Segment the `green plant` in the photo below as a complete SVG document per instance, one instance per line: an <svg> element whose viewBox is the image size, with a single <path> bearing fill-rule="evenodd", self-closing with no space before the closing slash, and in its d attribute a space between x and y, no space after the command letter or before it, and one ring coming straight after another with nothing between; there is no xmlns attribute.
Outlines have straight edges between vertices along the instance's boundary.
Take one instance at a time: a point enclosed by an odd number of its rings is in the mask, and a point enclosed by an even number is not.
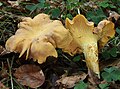
<svg viewBox="0 0 120 89"><path fill-rule="evenodd" d="M103 79L107 81L108 82L120 80L120 69L113 67L109 67L111 68L105 68L101 75Z"/></svg>
<svg viewBox="0 0 120 89"><path fill-rule="evenodd" d="M104 50L102 53L103 58L108 59L111 57L117 57L118 53L117 55L118 51L118 48L116 47L114 47L107 50Z"/></svg>
<svg viewBox="0 0 120 89"><path fill-rule="evenodd" d="M109 89L109 84L107 83L103 84L99 84L100 89Z"/></svg>
<svg viewBox="0 0 120 89"><path fill-rule="evenodd" d="M75 63L76 62L80 61L81 58L80 55L76 56L72 59Z"/></svg>
<svg viewBox="0 0 120 89"><path fill-rule="evenodd" d="M79 0L67 0L66 5L67 3L67 9L70 10L76 9L80 4Z"/></svg>
<svg viewBox="0 0 120 89"><path fill-rule="evenodd" d="M95 10L93 9L92 11L88 11L86 14L88 20L92 20L92 21L96 23L94 24L98 24L99 20L100 22L101 20L106 18L106 17L102 9L100 8Z"/></svg>
<svg viewBox="0 0 120 89"><path fill-rule="evenodd" d="M99 4L97 5L103 8L115 8L117 7L113 5L115 4L111 4L114 3L110 0L105 0L101 2L96 3Z"/></svg>
<svg viewBox="0 0 120 89"><path fill-rule="evenodd" d="M74 89L87 89L88 85L82 81L81 81L75 85Z"/></svg>
<svg viewBox="0 0 120 89"><path fill-rule="evenodd" d="M29 11L33 11L37 9L41 9L45 7L45 0L38 0L38 3L37 4L31 3L31 5L26 5L26 9L31 10Z"/></svg>
<svg viewBox="0 0 120 89"><path fill-rule="evenodd" d="M105 48L102 52L102 57L106 59L109 59L111 57L115 58L116 57L120 54L120 48L119 50L120 44L120 29L118 28L116 28L116 36L109 42L111 46L112 47L107 46L106 49Z"/></svg>

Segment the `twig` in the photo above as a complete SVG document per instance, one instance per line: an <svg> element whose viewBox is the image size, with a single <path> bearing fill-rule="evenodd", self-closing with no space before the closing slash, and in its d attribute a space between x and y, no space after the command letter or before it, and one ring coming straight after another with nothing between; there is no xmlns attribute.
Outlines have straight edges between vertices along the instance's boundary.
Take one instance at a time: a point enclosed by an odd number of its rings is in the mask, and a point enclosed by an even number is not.
<svg viewBox="0 0 120 89"><path fill-rule="evenodd" d="M5 16L10 16L8 17L16 18L20 20L25 17L23 16L19 16L10 12L8 12L3 10L0 12L5 13L3 14L5 15L0 17L0 19L4 17Z"/></svg>
<svg viewBox="0 0 120 89"><path fill-rule="evenodd" d="M7 62L9 67L9 71L11 83L11 87L13 88L10 89L14 89L13 84L12 72L11 71L13 63L14 57L13 57L10 65L9 59L7 59Z"/></svg>
<svg viewBox="0 0 120 89"><path fill-rule="evenodd" d="M79 8L77 8L78 14L80 14L80 12Z"/></svg>

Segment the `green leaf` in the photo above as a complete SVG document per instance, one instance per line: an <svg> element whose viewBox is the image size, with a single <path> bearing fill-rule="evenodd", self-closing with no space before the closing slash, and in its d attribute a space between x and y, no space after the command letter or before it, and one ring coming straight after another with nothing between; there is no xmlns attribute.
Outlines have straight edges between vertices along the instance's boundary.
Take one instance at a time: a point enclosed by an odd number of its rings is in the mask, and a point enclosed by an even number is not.
<svg viewBox="0 0 120 89"><path fill-rule="evenodd" d="M118 13L120 13L120 8L118 8Z"/></svg>
<svg viewBox="0 0 120 89"><path fill-rule="evenodd" d="M111 82L112 81L111 74L106 72L103 72L101 75L103 79L109 82Z"/></svg>
<svg viewBox="0 0 120 89"><path fill-rule="evenodd" d="M102 2L98 5L104 8L108 7L110 5L108 3Z"/></svg>
<svg viewBox="0 0 120 89"><path fill-rule="evenodd" d="M73 17L71 14L67 14L67 18L72 19Z"/></svg>
<svg viewBox="0 0 120 89"><path fill-rule="evenodd" d="M99 84L100 89L108 89L109 87L108 88L109 84Z"/></svg>
<svg viewBox="0 0 120 89"><path fill-rule="evenodd" d="M45 3L45 0L38 0L38 2L43 3Z"/></svg>
<svg viewBox="0 0 120 89"><path fill-rule="evenodd" d="M37 5L35 4L31 4L33 5L26 5L26 7L25 8L31 11L35 11L33 10L37 9Z"/></svg>
<svg viewBox="0 0 120 89"><path fill-rule="evenodd" d="M117 69L115 67L111 67L109 68L104 68L104 71L110 73L111 73L115 70Z"/></svg>
<svg viewBox="0 0 120 89"><path fill-rule="evenodd" d="M79 82L79 83L75 85L74 89L87 89L87 87L88 85L82 81Z"/></svg>
<svg viewBox="0 0 120 89"><path fill-rule="evenodd" d="M108 7L109 5L109 0L104 0L106 1L98 2L98 6L100 6L104 8Z"/></svg>
<svg viewBox="0 0 120 89"><path fill-rule="evenodd" d="M120 29L118 28L116 28L116 32L120 35Z"/></svg>
<svg viewBox="0 0 120 89"><path fill-rule="evenodd" d="M37 6L38 9L40 9L44 8L44 3L38 3Z"/></svg>
<svg viewBox="0 0 120 89"><path fill-rule="evenodd" d="M76 56L73 58L74 63L75 62L81 61L80 60L80 55Z"/></svg>
<svg viewBox="0 0 120 89"><path fill-rule="evenodd" d="M106 51L102 52L102 54L103 58L108 59L110 58L110 53L109 55L108 51Z"/></svg>
<svg viewBox="0 0 120 89"><path fill-rule="evenodd" d="M102 8L98 9L95 11L88 11L86 15L88 20L93 20L91 21L95 22L95 24L97 24L102 20L105 18L106 18L106 17L102 9L100 9Z"/></svg>
<svg viewBox="0 0 120 89"><path fill-rule="evenodd" d="M111 8L115 8L117 7L111 4L109 4L109 7Z"/></svg>
<svg viewBox="0 0 120 89"><path fill-rule="evenodd" d="M112 57L117 57L117 49L118 48L114 47L112 49L111 48L109 52Z"/></svg>
<svg viewBox="0 0 120 89"><path fill-rule="evenodd" d="M116 69L116 70L112 72L112 79L116 81L116 80L120 80L120 70L118 69Z"/></svg>
<svg viewBox="0 0 120 89"><path fill-rule="evenodd" d="M111 68L105 68L103 73L102 71L101 77L102 75L102 78L108 82L120 80L120 69L113 67L109 67Z"/></svg>
<svg viewBox="0 0 120 89"><path fill-rule="evenodd" d="M55 9L54 9L50 12L52 12L51 15L52 13L52 18L58 18L60 15L60 10L61 9L57 8Z"/></svg>

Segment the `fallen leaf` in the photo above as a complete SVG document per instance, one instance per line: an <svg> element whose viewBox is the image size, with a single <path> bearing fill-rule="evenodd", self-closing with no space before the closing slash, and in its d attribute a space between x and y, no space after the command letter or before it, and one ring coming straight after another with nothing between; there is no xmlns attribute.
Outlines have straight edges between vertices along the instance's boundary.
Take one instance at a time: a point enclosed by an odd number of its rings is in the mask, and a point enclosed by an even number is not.
<svg viewBox="0 0 120 89"><path fill-rule="evenodd" d="M26 64L28 65L23 65L16 69L15 73L14 74L14 75L17 79L18 82L20 82L20 84L28 86L32 88L36 88L41 86L44 82L45 81L45 77L42 71L39 66L34 65L30 64Z"/></svg>
<svg viewBox="0 0 120 89"><path fill-rule="evenodd" d="M19 0L15 1L11 1L10 0L6 1L13 7L15 7L19 6L20 1Z"/></svg>
<svg viewBox="0 0 120 89"><path fill-rule="evenodd" d="M62 75L61 79L57 80L56 82L59 87L61 85L66 88L71 88L75 86L75 84L81 80L84 80L86 77L88 75L82 72L83 73L75 75L69 76L68 77L66 76L64 75L66 74Z"/></svg>
<svg viewBox="0 0 120 89"><path fill-rule="evenodd" d="M8 78L9 77L8 73L8 69L9 69L7 64L2 62L1 64L0 77L0 78L4 79L2 78ZM1 88L0 87L0 89L1 89Z"/></svg>
<svg viewBox="0 0 120 89"><path fill-rule="evenodd" d="M0 82L0 89L10 89L8 88L4 85L4 84Z"/></svg>
<svg viewBox="0 0 120 89"><path fill-rule="evenodd" d="M98 7L93 1L89 1L89 2L84 3L84 6L89 6L91 8L98 8Z"/></svg>
<svg viewBox="0 0 120 89"><path fill-rule="evenodd" d="M112 21L112 17L113 18L117 21L120 17L120 16L117 12L113 11L108 11L110 12L109 15L108 20Z"/></svg>
<svg viewBox="0 0 120 89"><path fill-rule="evenodd" d="M113 22L115 24L115 28L119 27L120 25L120 14L116 13L118 12L113 11L109 11L109 15L108 20Z"/></svg>
<svg viewBox="0 0 120 89"><path fill-rule="evenodd" d="M104 68L111 66L114 66L118 68L120 68L120 58L115 58L117 59L112 60L114 59L104 60L100 61L100 68L101 72Z"/></svg>

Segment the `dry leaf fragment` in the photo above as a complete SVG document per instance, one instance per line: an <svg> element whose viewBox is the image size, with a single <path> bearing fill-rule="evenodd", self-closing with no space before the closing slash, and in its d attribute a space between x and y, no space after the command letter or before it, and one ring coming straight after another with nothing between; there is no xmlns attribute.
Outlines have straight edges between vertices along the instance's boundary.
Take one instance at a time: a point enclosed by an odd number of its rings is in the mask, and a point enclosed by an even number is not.
<svg viewBox="0 0 120 89"><path fill-rule="evenodd" d="M19 0L15 1L8 0L7 2L13 7L15 7L19 6L20 1Z"/></svg>
<svg viewBox="0 0 120 89"><path fill-rule="evenodd" d="M60 48L64 48L65 47L69 44L72 39L72 38L68 30L64 28L64 27L60 21L56 20L50 20L49 16L45 14L39 14L32 19L29 17L24 18L22 22L20 22L19 27L19 28L15 34L7 40L6 45L6 49L12 52L16 52L20 53L20 58L25 52L26 54L26 60L29 56L29 58L33 58L35 62L37 60L40 64L46 61L46 59L48 56L52 56L57 57L56 47Z"/></svg>
<svg viewBox="0 0 120 89"><path fill-rule="evenodd" d="M4 85L4 84L0 82L0 89L10 89L8 88Z"/></svg>
<svg viewBox="0 0 120 89"><path fill-rule="evenodd" d="M15 73L14 74L14 75L17 79L18 82L20 82L20 84L28 86L32 88L36 88L41 86L44 82L45 81L45 77L42 71L39 66L34 65L30 64L26 64L28 65L23 65L16 69Z"/></svg>
<svg viewBox="0 0 120 89"><path fill-rule="evenodd" d="M56 81L56 82L58 86L62 85L63 87L70 88L74 87L76 83L80 81L80 80L84 80L86 78L87 74L86 74L82 72L82 73L78 75L77 73L77 75L67 76L69 77L62 75L62 78Z"/></svg>
<svg viewBox="0 0 120 89"><path fill-rule="evenodd" d="M112 17L113 18L117 21L120 17L120 16L117 12L113 11L110 11L109 15L108 20L112 21Z"/></svg>
<svg viewBox="0 0 120 89"><path fill-rule="evenodd" d="M86 60L86 65L87 63L88 68L94 72L99 75L99 70L98 53L98 44L99 42L99 47L101 47L101 48L107 43L109 39L113 37L115 33L114 25L111 21L105 20L101 21L96 28L95 26L94 28L94 24L93 22L89 22L83 15L80 14L76 16L72 19L74 20L67 19L69 18L66 19L66 23L65 23L67 30L68 28L73 38L72 42L69 44L67 48L63 49L64 51L69 53L70 54L74 55L74 54L83 52Z"/></svg>
<svg viewBox="0 0 120 89"><path fill-rule="evenodd" d="M10 53L10 52L5 49L5 48L0 45L0 56L3 55Z"/></svg>

